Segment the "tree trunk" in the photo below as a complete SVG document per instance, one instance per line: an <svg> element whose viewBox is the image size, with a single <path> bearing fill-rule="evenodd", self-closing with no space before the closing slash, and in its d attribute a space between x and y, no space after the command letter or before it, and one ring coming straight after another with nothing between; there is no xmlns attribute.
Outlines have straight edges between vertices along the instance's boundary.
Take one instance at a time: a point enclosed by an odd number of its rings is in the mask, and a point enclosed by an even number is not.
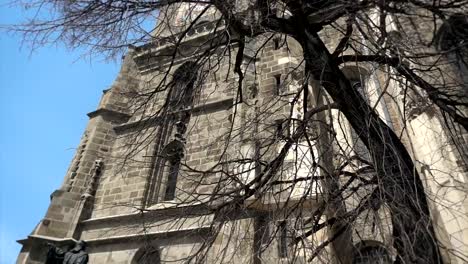
<svg viewBox="0 0 468 264"><path fill-rule="evenodd" d="M318 80L334 101L338 104L340 109L371 153L378 180L378 187L381 193L382 201L390 210L392 219L393 231L393 245L398 254L397 263L442 263L430 215L429 207L426 198L423 185L410 156L406 149L394 132L389 128L369 106L359 92L353 89L349 81L341 71L317 33L304 29L302 34L296 37L302 46L306 62L311 75Z"/></svg>
<svg viewBox="0 0 468 264"><path fill-rule="evenodd" d="M324 193L327 203L326 217L340 219L346 212L346 206L340 189L339 176L335 176L334 172L332 140L329 134L332 125L327 119L327 115L323 112L318 113L316 118L320 121L318 127L319 134L318 143L318 150L322 168L327 170L322 174L328 176L321 182L325 188ZM346 264L352 263L352 259L348 256L352 255L352 227L345 219L339 220L333 224L333 226L327 230L330 237L336 237L331 244L335 259L333 263ZM320 93L318 83L314 82L312 86L311 96L310 100L313 100L312 104L315 106L320 106L325 105L323 98L323 94Z"/></svg>

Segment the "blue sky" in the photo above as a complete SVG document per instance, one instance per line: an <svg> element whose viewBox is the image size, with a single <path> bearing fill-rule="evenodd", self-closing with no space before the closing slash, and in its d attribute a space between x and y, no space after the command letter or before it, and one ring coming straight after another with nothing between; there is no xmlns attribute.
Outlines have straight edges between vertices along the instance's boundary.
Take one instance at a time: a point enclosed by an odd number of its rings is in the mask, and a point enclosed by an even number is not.
<svg viewBox="0 0 468 264"><path fill-rule="evenodd" d="M20 49L20 38L0 31L0 240L0 264L14 263L21 246L15 240L25 238L44 216L49 204L49 196L55 189L59 188L88 120L86 113L95 110L103 90L109 88L117 74L120 62L104 62L102 58L95 58L91 61L78 58L83 51L68 51L62 47L45 47L32 54L27 48ZM0 25L19 21L21 14L18 10L7 8L5 0L0 0Z"/></svg>

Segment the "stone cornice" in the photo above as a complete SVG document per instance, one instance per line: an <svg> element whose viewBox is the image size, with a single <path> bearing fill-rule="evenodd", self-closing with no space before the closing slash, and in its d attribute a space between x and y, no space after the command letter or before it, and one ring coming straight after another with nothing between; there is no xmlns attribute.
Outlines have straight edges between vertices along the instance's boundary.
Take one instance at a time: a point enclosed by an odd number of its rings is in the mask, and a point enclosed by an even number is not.
<svg viewBox="0 0 468 264"><path fill-rule="evenodd" d="M134 241L146 239L176 238L177 237L181 238L185 238L196 235L198 236L203 235L208 235L211 231L210 226L202 226L200 227L183 229L179 230L173 230L157 232L148 233L144 233L124 235L117 236L103 237L95 239L91 239L85 240L88 245L95 245L112 243L116 243L118 244L123 243L127 243L130 241Z"/></svg>
<svg viewBox="0 0 468 264"><path fill-rule="evenodd" d="M60 238L47 236L39 235L29 235L26 239L17 240L18 243L23 245L24 246L33 241L34 240L39 240L44 242L44 243L48 242L53 243L59 246L66 245L71 245L77 242L78 241L72 238Z"/></svg>
<svg viewBox="0 0 468 264"><path fill-rule="evenodd" d="M160 207L151 207L141 212L137 212L126 214L116 215L104 217L87 219L88 220L81 221L81 224L86 226L97 225L103 223L109 224L111 223L118 222L118 223L135 221L137 219L146 218L150 218L153 220L161 220L169 218L179 217L186 216L184 217L197 216L206 216L211 213L210 209L204 204L184 205L173 206L169 205L164 207L161 207L162 204L158 204Z"/></svg>
<svg viewBox="0 0 468 264"><path fill-rule="evenodd" d="M131 47L131 51L133 54L133 59L141 73L149 72L168 63L187 60L192 55L203 50L205 46L210 47L208 42L215 41L218 43L222 42L221 39L226 38L224 35L219 35L220 39L216 40L213 37L213 32L219 32L226 29L223 23L218 25L219 21L213 21L208 23L196 26L187 32L185 32L184 38L180 41L179 39L183 33L173 35L159 39L155 39L153 42L137 47ZM177 52L174 51L175 48L179 48Z"/></svg>
<svg viewBox="0 0 468 264"><path fill-rule="evenodd" d="M87 114L87 116L91 119L98 116L102 116L107 119L121 123L126 122L131 116L127 114L113 110L108 109L104 108L100 108L96 110Z"/></svg>
<svg viewBox="0 0 468 264"><path fill-rule="evenodd" d="M230 109L233 105L233 97L226 98L228 99L219 100L211 102L203 103L197 105L191 109L184 110L186 111L191 111L193 116L202 113L207 113L216 111ZM152 127L158 124L161 118L160 116L152 117L135 121L120 125L115 126L114 129L117 133L121 133L127 130L136 128L147 127ZM170 114L174 114L177 112L169 113Z"/></svg>

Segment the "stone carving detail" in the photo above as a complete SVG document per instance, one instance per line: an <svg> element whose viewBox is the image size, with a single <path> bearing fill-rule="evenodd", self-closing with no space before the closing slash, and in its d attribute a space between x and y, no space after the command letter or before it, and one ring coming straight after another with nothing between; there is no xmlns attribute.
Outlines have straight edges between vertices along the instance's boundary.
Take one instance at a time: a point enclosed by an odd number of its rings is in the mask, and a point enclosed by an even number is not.
<svg viewBox="0 0 468 264"><path fill-rule="evenodd" d="M188 112L184 111L183 111L178 114L178 115L175 125L176 130L174 135L175 139L183 143L185 143L186 139L185 138L185 134L187 130L187 124L190 118L190 114Z"/></svg>
<svg viewBox="0 0 468 264"><path fill-rule="evenodd" d="M78 171L80 167L81 160L83 156L84 151L85 152L88 141L88 133L86 132L85 131L82 142L78 149L77 153L74 159L73 164L71 167L69 179L67 183L62 187L62 189L68 192L70 191L74 184Z"/></svg>
<svg viewBox="0 0 468 264"><path fill-rule="evenodd" d="M248 87L248 99L255 99L258 95L259 93L258 84L256 83Z"/></svg>
<svg viewBox="0 0 468 264"><path fill-rule="evenodd" d="M420 94L412 84L405 84L409 87L405 87L403 82L400 81L400 95L405 96L404 101L404 106L405 116L408 121L412 121L413 120L423 113L427 113L431 118L433 114L432 110L432 105L426 94Z"/></svg>
<svg viewBox="0 0 468 264"><path fill-rule="evenodd" d="M420 115L425 112L429 114L431 114L427 111L430 110L431 105L430 101L426 98L420 95L416 95L411 98L407 98L407 102L405 105L405 110L408 120L410 121L416 118Z"/></svg>
<svg viewBox="0 0 468 264"><path fill-rule="evenodd" d="M82 240L79 240L72 249L67 252L65 252L61 249L52 244L48 243L49 250L48 251L46 260L45 264L87 264L89 259L88 254L85 250L86 250L86 242Z"/></svg>
<svg viewBox="0 0 468 264"><path fill-rule="evenodd" d="M94 164L93 173L86 189L84 195L83 193L82 198L86 198L94 196L96 191L97 185L98 180L101 174L102 166L103 166L103 162L101 159L97 159Z"/></svg>

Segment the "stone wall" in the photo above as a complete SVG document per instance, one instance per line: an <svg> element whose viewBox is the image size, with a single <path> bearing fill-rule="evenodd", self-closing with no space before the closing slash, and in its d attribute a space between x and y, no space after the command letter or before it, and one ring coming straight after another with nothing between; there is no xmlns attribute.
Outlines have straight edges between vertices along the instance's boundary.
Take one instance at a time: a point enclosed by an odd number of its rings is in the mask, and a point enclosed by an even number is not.
<svg viewBox="0 0 468 264"><path fill-rule="evenodd" d="M133 49L125 58L121 71L112 87L105 92L97 110L89 114L89 122L61 189L53 193L50 207L45 217L26 241L19 263L36 263L44 259L43 247L37 242L67 240L61 244L71 244L74 239L83 239L89 242L90 263L138 263L147 248L156 249L163 263L183 263L206 242L213 238L210 249L203 258L206 263L304 263L310 256L309 252L326 240L330 231L325 228L304 240L294 256L281 256L281 223L287 218L288 239L298 235L310 226L301 222L322 204L323 181L306 182L309 186L285 184L266 190L261 199L251 198L238 204L239 208L226 217L217 215L212 201L214 188L220 194L239 188L230 195L235 196L244 191L239 187L255 178L264 166L276 157L297 128L294 122L283 122L292 119L300 120L304 117L303 106L314 107L329 99L326 94L317 94L320 85L312 82L304 85L310 96L310 102L303 102L304 90L297 98L297 92L303 88L303 70L302 53L298 43L289 38L266 34L247 41L242 67L246 70L243 82L242 98L237 90L239 77L233 71L233 57L221 49L199 68L192 105L176 111L168 107L168 98L176 69L193 56L176 57L173 65L165 57L172 52L171 45L156 43ZM416 161L432 167L420 166L430 193L438 195L434 208L434 216L441 224L441 235L457 250L466 250L467 224L460 220L466 210L466 201L459 190L448 189L447 184L456 184L443 172L458 170L453 148L445 137L438 145L443 128L438 118L425 113L408 122L401 120L404 107L400 97L400 87L392 81L384 96L380 97L386 78L385 73L372 65L348 65L344 73L363 82L365 96L386 123L399 133ZM391 247L389 214L383 207L377 211L367 210L359 216L349 238L356 245L363 240L371 240ZM336 138L322 146L314 139L314 151L323 154L328 147L345 159L356 153L357 138L353 138L352 130L341 114L334 110L313 119L317 123L327 123L331 114ZM294 143L274 180L292 180L305 170L305 176L320 176L321 168L311 172L298 165L298 160L310 159L308 165L323 161L314 160L306 141ZM177 147L181 154L174 199L169 200L160 199L168 178L165 151L168 146ZM357 207L361 198L372 190L363 188L357 192L349 195L345 202L348 210ZM326 44L332 51L337 44L336 30L328 26L321 34L328 37ZM196 55L194 48L206 39L193 37L183 44L187 54ZM315 258L316 263L331 261L334 253L330 246L324 246L325 250ZM177 121L183 113L190 113L182 133ZM316 135L320 125L310 124L308 131L311 136ZM228 47L233 55L237 52L237 43ZM223 164L227 159L238 159L242 161ZM458 177L462 183L465 176L461 170ZM96 168L96 160L102 161L102 167ZM361 164L354 164L350 170L357 170ZM314 189L306 195L305 186ZM300 215L293 208L300 205ZM261 46L260 54L252 53ZM351 262L351 256L346 255L346 261ZM307 201L299 203L301 197ZM344 159L335 158L337 163Z"/></svg>

